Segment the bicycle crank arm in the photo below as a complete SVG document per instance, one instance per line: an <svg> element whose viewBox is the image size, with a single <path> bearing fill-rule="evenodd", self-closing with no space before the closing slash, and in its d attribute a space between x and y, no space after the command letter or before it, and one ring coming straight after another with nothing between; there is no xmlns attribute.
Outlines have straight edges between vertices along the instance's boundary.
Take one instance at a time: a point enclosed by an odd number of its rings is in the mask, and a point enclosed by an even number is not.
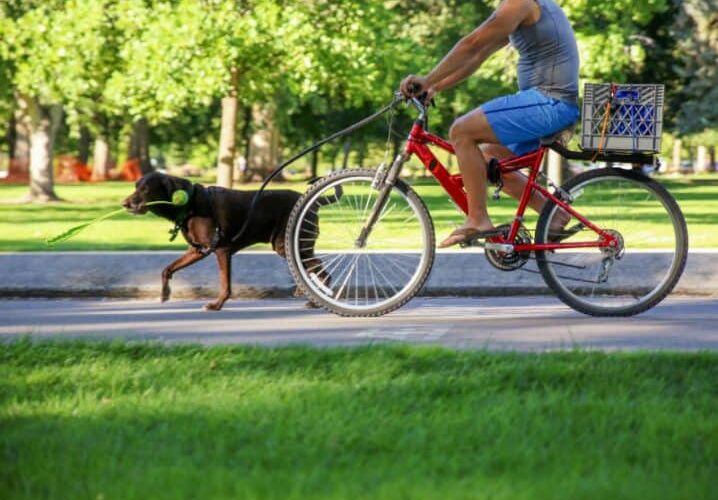
<svg viewBox="0 0 718 500"><path fill-rule="evenodd" d="M488 250L509 253L513 252L514 246L510 244L503 244L497 243L488 242L478 245Z"/></svg>

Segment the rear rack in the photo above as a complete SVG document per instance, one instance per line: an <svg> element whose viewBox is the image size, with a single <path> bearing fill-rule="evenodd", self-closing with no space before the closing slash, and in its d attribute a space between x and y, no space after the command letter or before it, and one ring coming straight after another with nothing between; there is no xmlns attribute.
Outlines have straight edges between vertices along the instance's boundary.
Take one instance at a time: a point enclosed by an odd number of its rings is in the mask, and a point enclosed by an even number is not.
<svg viewBox="0 0 718 500"><path fill-rule="evenodd" d="M657 160L656 155L652 153L632 152L622 153L611 151L603 151L599 152L591 151L573 151L568 149L559 142L555 142L546 146L553 150L568 160L580 160L592 162L602 162L650 165L655 164Z"/></svg>

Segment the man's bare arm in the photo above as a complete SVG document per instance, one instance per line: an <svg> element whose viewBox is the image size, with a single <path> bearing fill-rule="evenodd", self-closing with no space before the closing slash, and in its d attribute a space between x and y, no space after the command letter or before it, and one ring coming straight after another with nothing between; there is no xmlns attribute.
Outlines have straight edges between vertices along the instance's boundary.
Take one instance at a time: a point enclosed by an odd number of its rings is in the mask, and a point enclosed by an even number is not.
<svg viewBox="0 0 718 500"><path fill-rule="evenodd" d="M501 48L508 44L508 39L504 39L492 45L483 48L471 59L462 67L440 81L430 87L434 92L438 92L450 89L457 85L473 74L491 55Z"/></svg>
<svg viewBox="0 0 718 500"><path fill-rule="evenodd" d="M461 39L433 70L425 77L427 87L431 87L460 70L465 66L476 63L478 53L487 47L495 47L494 51L501 47L510 34L515 31L519 24L525 21L532 12L533 0L504 0L493 14L473 32ZM484 60L490 56L492 52L487 54L472 71L476 70Z"/></svg>

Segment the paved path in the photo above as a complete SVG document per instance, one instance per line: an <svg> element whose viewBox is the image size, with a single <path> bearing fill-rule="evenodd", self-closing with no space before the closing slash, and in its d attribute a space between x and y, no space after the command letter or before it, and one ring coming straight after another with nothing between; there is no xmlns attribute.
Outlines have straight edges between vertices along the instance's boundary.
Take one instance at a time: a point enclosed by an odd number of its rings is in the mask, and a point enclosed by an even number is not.
<svg viewBox="0 0 718 500"><path fill-rule="evenodd" d="M160 273L165 266L179 256L182 252L142 251L136 252L36 252L0 253L0 297L87 297L142 298L153 299L160 296ZM439 250L429 278L420 293L426 296L506 296L547 294L548 290L540 275L530 272L502 272L491 266L480 249ZM242 298L291 297L295 286L285 261L272 252L260 251L242 251L233 256L232 290ZM689 255L685 271L674 291L689 295L718 295L718 250L694 250ZM172 297L176 299L200 299L216 296L218 284L215 259L209 258L177 273L172 279ZM656 273L664 271L671 254L657 250L634 250L611 269L612 283L621 283L622 277L631 279L625 286L635 285L638 268L641 276L650 276L651 270ZM523 270L537 271L536 261L530 261Z"/></svg>
<svg viewBox="0 0 718 500"><path fill-rule="evenodd" d="M151 301L104 300L0 300L0 340L30 334L42 338L105 338L118 337L136 340L155 340L169 342L200 342L206 344L246 343L268 345L309 344L318 346L337 345L353 345L386 340L436 344L462 348L482 348L516 350L541 350L583 348L608 350L663 349L699 350L718 349L718 300L707 298L672 297L653 310L633 318L592 318L576 313L552 297L525 297L517 298L418 298L400 310L382 318L365 319L341 318L322 311L304 309L301 300L231 300L220 313L203 312L199 301L178 301L162 304Z"/></svg>

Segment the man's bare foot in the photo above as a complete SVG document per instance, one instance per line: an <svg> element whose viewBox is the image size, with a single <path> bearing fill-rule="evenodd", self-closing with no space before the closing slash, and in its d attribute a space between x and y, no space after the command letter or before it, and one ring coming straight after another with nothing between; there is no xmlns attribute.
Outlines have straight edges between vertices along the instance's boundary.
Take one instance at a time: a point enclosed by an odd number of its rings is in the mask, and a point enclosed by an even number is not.
<svg viewBox="0 0 718 500"><path fill-rule="evenodd" d="M465 225L455 230L437 246L440 248L445 248L463 243L467 243L480 238L487 238L501 235L501 231L494 228L490 228L485 230Z"/></svg>

